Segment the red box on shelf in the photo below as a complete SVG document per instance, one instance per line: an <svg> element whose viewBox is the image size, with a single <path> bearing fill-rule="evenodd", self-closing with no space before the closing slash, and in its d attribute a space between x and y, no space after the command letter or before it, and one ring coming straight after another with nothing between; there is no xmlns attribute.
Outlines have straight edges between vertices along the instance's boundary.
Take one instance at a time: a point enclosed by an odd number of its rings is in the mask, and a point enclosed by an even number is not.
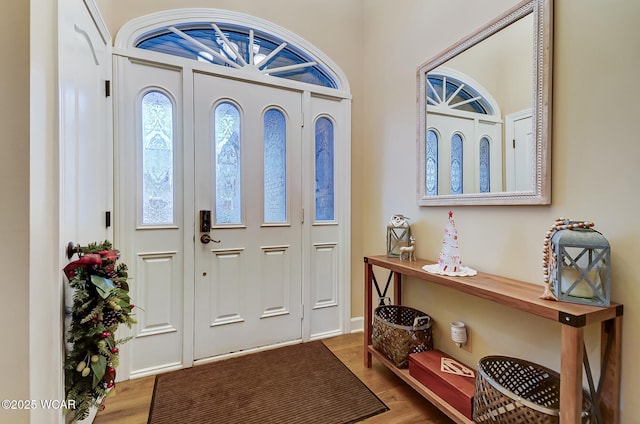
<svg viewBox="0 0 640 424"><path fill-rule="evenodd" d="M454 408L470 419L472 419L473 399L475 391L475 377L466 376L465 368L472 371L475 376L475 371L444 353L438 350L433 350L409 355L409 374L448 403ZM443 357L446 368L453 372L442 371Z"/></svg>

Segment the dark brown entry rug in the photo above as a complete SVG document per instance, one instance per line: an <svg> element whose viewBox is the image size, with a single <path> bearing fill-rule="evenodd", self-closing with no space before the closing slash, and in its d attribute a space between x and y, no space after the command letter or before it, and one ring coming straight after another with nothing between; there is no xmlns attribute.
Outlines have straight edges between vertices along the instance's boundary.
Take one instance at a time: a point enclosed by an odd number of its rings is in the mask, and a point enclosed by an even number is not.
<svg viewBox="0 0 640 424"><path fill-rule="evenodd" d="M275 349L220 361L159 375L156 378L148 424L342 424L353 423L388 410L385 404L372 392L319 340Z"/></svg>

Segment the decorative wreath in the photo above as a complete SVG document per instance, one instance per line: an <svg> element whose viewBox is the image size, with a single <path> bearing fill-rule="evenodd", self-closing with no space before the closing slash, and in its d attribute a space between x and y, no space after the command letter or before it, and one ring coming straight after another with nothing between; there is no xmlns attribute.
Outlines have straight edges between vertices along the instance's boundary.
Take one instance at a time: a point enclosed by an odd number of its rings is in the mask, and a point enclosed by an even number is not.
<svg viewBox="0 0 640 424"><path fill-rule="evenodd" d="M67 330L66 339L71 346L67 353L65 363L65 390L67 405L74 405L67 412L73 413L73 422L87 417L91 408L100 405L102 398L110 393L115 385L116 368L119 362L119 346L130 338L116 339L115 334L119 325L124 324L129 327L136 322L131 313L134 308L129 296L129 286L127 282L127 267L125 263L116 264L119 254L109 241L76 248L79 259L70 263L64 268L70 287L74 289L70 324Z"/></svg>

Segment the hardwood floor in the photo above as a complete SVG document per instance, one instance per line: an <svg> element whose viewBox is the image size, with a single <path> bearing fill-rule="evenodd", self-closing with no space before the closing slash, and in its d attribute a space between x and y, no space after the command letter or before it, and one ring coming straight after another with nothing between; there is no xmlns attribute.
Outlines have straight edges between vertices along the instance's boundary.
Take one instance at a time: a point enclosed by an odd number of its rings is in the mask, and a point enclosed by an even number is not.
<svg viewBox="0 0 640 424"><path fill-rule="evenodd" d="M454 422L441 412L382 365L374 359L372 368L368 369L363 366L363 333L355 333L322 340L336 356L352 370L391 410L363 421L366 424L450 424ZM116 387L116 394L105 399L103 403L105 408L97 414L93 424L143 424L147 423L154 383L154 377L147 377L118 383ZM320 416L317 424L322 424Z"/></svg>

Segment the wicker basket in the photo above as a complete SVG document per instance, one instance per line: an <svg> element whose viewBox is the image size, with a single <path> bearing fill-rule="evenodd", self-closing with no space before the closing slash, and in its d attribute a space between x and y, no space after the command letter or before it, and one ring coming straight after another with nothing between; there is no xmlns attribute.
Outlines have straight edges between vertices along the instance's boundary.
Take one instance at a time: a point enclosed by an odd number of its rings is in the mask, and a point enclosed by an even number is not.
<svg viewBox="0 0 640 424"><path fill-rule="evenodd" d="M372 332L372 344L375 349L381 352L398 368L408 368L408 354L417 353L433 349L433 342L431 317L420 311L409 307L396 305L386 305L377 307L374 313Z"/></svg>
<svg viewBox="0 0 640 424"><path fill-rule="evenodd" d="M489 356L483 358L479 361L475 389L473 419L475 423L536 424L559 424L559 400L560 377L558 373L542 366L524 360L501 356ZM590 413L592 402L588 393L583 392L582 424L590 423Z"/></svg>

